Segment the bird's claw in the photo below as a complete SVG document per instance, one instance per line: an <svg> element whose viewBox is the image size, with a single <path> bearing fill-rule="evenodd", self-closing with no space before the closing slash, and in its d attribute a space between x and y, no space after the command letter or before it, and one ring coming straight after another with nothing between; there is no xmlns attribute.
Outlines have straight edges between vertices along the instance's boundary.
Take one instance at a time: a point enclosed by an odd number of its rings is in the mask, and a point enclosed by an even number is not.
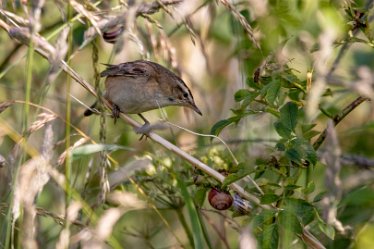
<svg viewBox="0 0 374 249"><path fill-rule="evenodd" d="M139 140L139 141L143 139L143 137L148 137L150 132L153 130L158 130L165 129L166 127L163 123L159 123L152 125L148 122L144 122L146 123L142 126L134 129L137 134L142 134Z"/></svg>
<svg viewBox="0 0 374 249"><path fill-rule="evenodd" d="M152 127L149 122L146 122L143 126L136 128L135 127L135 132L138 134L142 134L140 138L139 139L140 142L143 138L143 137L147 138L149 133L152 129Z"/></svg>

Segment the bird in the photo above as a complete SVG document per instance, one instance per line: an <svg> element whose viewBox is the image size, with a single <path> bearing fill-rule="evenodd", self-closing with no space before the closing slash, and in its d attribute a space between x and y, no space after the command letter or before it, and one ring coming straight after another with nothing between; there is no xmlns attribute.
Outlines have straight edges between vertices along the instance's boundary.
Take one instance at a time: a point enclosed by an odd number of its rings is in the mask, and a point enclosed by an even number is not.
<svg viewBox="0 0 374 249"><path fill-rule="evenodd" d="M150 130L150 124L141 113L151 110L167 106L182 106L190 108L200 115L202 115L202 113L195 103L191 91L182 79L174 73L165 67L155 62L144 60L136 60L115 65L105 64L107 68L99 76L106 77L105 84L105 89L103 96L112 106L112 114L115 123L121 112L127 114L138 114L144 122L144 125L136 130L137 133L147 134ZM84 116L88 116L94 113L97 101L91 107L84 112Z"/></svg>

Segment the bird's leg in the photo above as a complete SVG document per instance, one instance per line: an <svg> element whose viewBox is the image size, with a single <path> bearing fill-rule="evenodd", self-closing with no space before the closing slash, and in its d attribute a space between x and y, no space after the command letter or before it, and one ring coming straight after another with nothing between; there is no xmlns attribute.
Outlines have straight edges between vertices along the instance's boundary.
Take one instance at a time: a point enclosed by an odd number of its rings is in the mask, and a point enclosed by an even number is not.
<svg viewBox="0 0 374 249"><path fill-rule="evenodd" d="M148 133L152 130L152 126L151 126L149 121L141 114L140 113L138 114L140 117L144 122L143 126L140 127L135 129L135 132L139 134L142 134L140 138L138 139L141 140L142 140L144 136L147 137Z"/></svg>
<svg viewBox="0 0 374 249"><path fill-rule="evenodd" d="M164 129L166 128L165 124L161 123L157 123L152 125L150 123L143 115L139 114L138 114L142 119L145 122L143 126L140 127L135 129L135 132L142 135L139 140L143 140L142 139L144 136L147 137L150 131L151 132L153 130L159 130Z"/></svg>
<svg viewBox="0 0 374 249"><path fill-rule="evenodd" d="M119 107L115 104L113 104L112 107L112 115L114 119L114 124L115 124L120 115L120 111Z"/></svg>

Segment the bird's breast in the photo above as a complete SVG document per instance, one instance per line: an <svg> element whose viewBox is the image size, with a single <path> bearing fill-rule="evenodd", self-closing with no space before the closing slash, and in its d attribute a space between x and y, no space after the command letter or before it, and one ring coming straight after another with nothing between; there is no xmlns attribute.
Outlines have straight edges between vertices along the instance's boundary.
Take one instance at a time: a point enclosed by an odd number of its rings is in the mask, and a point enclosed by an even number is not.
<svg viewBox="0 0 374 249"><path fill-rule="evenodd" d="M121 80L121 77L116 78L107 78L106 85L106 89L104 97L109 101L118 106L122 113L135 114L158 108L160 105L156 99L159 99L158 94L156 88L152 87L152 84L145 83L135 79L131 79L126 78Z"/></svg>

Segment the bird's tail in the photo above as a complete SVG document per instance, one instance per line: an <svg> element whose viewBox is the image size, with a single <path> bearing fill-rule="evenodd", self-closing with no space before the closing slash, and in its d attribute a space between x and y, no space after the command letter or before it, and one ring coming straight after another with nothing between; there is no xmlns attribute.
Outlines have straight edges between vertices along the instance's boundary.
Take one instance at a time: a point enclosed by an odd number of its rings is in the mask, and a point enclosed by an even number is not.
<svg viewBox="0 0 374 249"><path fill-rule="evenodd" d="M95 108L97 104L97 100L95 103L90 106L90 108L85 110L84 115L85 116L89 116L93 114L94 112L95 114L94 108Z"/></svg>

